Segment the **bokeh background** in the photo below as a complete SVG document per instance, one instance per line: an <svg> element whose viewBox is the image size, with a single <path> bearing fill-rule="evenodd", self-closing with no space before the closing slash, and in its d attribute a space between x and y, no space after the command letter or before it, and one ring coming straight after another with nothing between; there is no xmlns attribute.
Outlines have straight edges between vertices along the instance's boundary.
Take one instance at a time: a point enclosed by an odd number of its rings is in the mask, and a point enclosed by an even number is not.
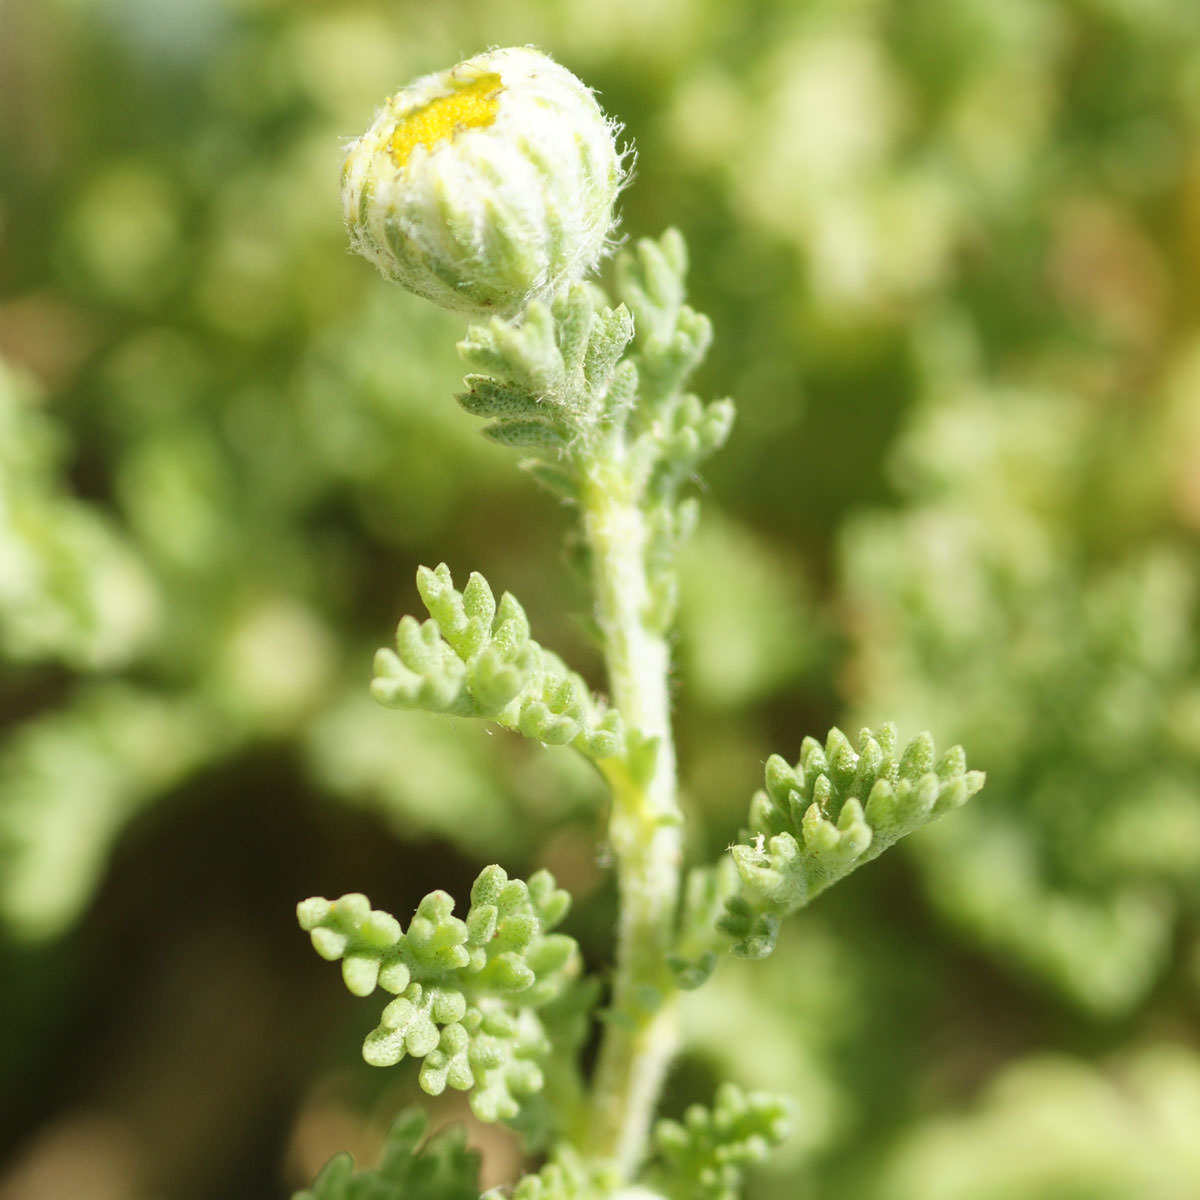
<svg viewBox="0 0 1200 1200"><path fill-rule="evenodd" d="M847 881L796 921L768 963L728 963L688 1007L691 1047L671 1079L666 1111L709 1096L719 1077L789 1093L799 1105L795 1139L747 1192L755 1200L1187 1200L1200 1193L1200 679L1196 663L1200 447L1200 5L1160 0L0 0L0 1196L5 1200L265 1200L290 1194L340 1147L370 1161L389 1116L416 1094L410 1072L367 1069L357 1048L378 1007L351 999L293 924L297 899L357 889L401 916L438 885L462 896L483 861L522 873L547 864L578 896L569 927L603 965L613 908L597 782L579 762L473 726L374 709L364 693L372 651L416 602L414 567L443 560L520 596L540 638L600 681L564 539L570 522L453 403L461 322L395 290L345 252L337 192L341 147L401 83L493 45L536 43L595 86L639 152L622 209L630 239L677 224L692 244L692 298L718 332L699 390L738 398L736 435L707 471L702 525L685 558L676 714L697 858L733 840L768 753L796 756L802 736L884 719L964 745L990 781L978 801ZM518 1171L517 1151L502 1132L471 1126L493 1184ZM434 1105L439 1121L467 1115L454 1096Z"/></svg>

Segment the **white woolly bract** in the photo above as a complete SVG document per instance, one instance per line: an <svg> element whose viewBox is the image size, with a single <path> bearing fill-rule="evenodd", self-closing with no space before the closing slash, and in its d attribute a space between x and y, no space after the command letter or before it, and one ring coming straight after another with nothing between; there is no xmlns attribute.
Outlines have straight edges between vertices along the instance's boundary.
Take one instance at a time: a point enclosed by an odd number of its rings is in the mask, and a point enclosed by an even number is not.
<svg viewBox="0 0 1200 1200"><path fill-rule="evenodd" d="M369 130L349 147L343 175L343 201L352 247L377 265L384 276L444 307L476 314L513 315L533 298L548 298L566 283L584 276L604 254L614 222L614 203L626 176L614 123L604 116L592 93L578 78L543 54L530 48L509 48L483 53L446 71L422 77L387 101ZM399 164L391 146L397 127L438 99L477 90L481 79L499 76L493 112L485 125L451 124L432 145L417 144Z"/></svg>

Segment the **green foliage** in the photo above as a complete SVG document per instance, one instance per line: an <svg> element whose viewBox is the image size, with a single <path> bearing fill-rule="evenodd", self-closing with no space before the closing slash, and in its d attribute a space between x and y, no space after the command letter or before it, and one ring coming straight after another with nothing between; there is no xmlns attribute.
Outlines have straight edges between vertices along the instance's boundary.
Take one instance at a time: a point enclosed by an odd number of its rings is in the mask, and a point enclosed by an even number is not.
<svg viewBox="0 0 1200 1200"><path fill-rule="evenodd" d="M984 785L982 772L967 771L964 751L957 746L936 758L932 736L922 733L900 751L895 726L885 725L875 732L862 730L857 753L840 730L832 729L823 748L815 739L805 738L795 767L776 754L766 761L766 789L755 794L751 807L748 840L731 851L742 884L738 895L730 899L721 927L736 940L736 953L749 958L763 957L774 949L780 920L809 903L816 895L921 826L963 804Z"/></svg>
<svg viewBox="0 0 1200 1200"><path fill-rule="evenodd" d="M407 1109L396 1118L389 1129L379 1167L356 1172L349 1154L339 1154L324 1167L310 1189L295 1193L292 1200L413 1200L479 1200L479 1155L466 1147L462 1128L445 1129L424 1141L429 1119L420 1110Z"/></svg>
<svg viewBox="0 0 1200 1200"><path fill-rule="evenodd" d="M897 723L965 746L988 775L987 796L902 848L932 903L892 906L870 885L805 910L765 964L726 963L693 998L680 1101L707 1097L712 1076L804 1095L802 1134L755 1179L755 1199L933 1196L940 1180L956 1200L992 1190L1148 1198L1194 1191L1187 1152L1150 1133L1165 1098L1192 1109L1165 1071L1129 1087L1122 1071L1078 1061L1089 1088L1062 1088L1047 1053L1140 1044L1148 1025L1181 1048L1195 1013L1200 743L1195 595L1200 439L1195 151L1200 7L1177 0L922 0L590 3L572 0L470 6L470 27L417 0L349 4L47 1L11 7L0 51L4 258L0 347L38 385L7 388L20 416L0 424L0 906L6 933L44 946L4 952L0 1070L9 1093L41 1095L14 1129L0 1187L18 1187L72 1119L70 1079L84 1037L96 1112L131 1130L160 1192L187 1192L203 1167L213 1195L262 1196L251 1162L284 1161L273 1104L213 1134L204 1113L279 1076L266 1039L235 1055L237 1021L212 1035L207 988L172 993L173 1046L219 1043L178 1088L148 1033L147 1004L198 943L218 945L205 978L238 979L248 1017L268 1006L281 970L243 971L247 918L292 903L290 862L375 861L380 822L395 839L393 876L425 878L442 856L533 870L544 855L580 900L576 932L589 958L607 943L607 911L590 852L596 782L588 765L450 721L439 730L360 701L362 667L391 616L391 563L458 561L513 580L546 644L564 646L558 615L578 606L509 460L451 404L458 322L388 290L347 254L331 201L338 145L396 84L480 45L532 41L581 73L640 141L637 179L624 204L631 258L592 312L629 310L640 393L656 387L644 342L658 322L622 280L640 265L636 235L677 221L693 250L687 292L719 332L692 389L738 395L738 430L718 462L680 601L672 695L695 861L712 857L744 817L745 778L780 731ZM524 416L534 474L572 501L580 488L570 451L583 440L543 406ZM682 982L712 966L725 873L707 873L673 944ZM168 909L153 882L197 826L212 838L214 869ZM114 910L143 946L171 945L104 971ZM340 1071L305 1088L297 1121L332 1092L364 1098ZM1087 1093L1128 1121L1056 1121ZM134 1111L104 1081L138 1074L157 1088ZM678 505L657 515L667 555L690 519ZM1052 1164L1022 1179L1013 1144ZM87 1041L98 1011L117 1036ZM662 625L675 601L660 574ZM161 1137L157 1115L194 1141ZM112 1189L143 1200L132 1177Z"/></svg>
<svg viewBox="0 0 1200 1200"><path fill-rule="evenodd" d="M635 334L630 362L636 368L640 384L639 401L634 413L640 453L654 465L649 489L657 497L672 499L679 484L726 442L733 424L733 402L727 399L705 405L695 396L682 391L686 382L705 357L713 336L710 320L684 303L687 266L686 244L678 230L670 229L658 240L640 239L634 251L622 255L617 265L617 292L632 313Z"/></svg>
<svg viewBox="0 0 1200 1200"><path fill-rule="evenodd" d="M650 1184L672 1200L738 1200L744 1167L762 1162L787 1136L790 1108L784 1099L760 1093L745 1094L735 1085L727 1082L718 1089L712 1109L697 1104L688 1108L681 1122L660 1120L654 1130L654 1145L657 1158L649 1173Z"/></svg>
<svg viewBox="0 0 1200 1200"><path fill-rule="evenodd" d="M122 666L141 650L157 623L158 598L143 561L112 521L70 495L63 462L66 452L61 433L37 400L31 383L20 379L0 359L0 654L19 663L55 658L70 668L91 671Z"/></svg>
<svg viewBox="0 0 1200 1200"><path fill-rule="evenodd" d="M620 365L623 352L633 334L633 322L626 308L611 309L601 304L602 294L594 285L578 283L554 301L553 307L533 302L517 320L493 319L488 325L473 326L458 350L474 373L465 378L469 391L459 396L459 402L471 414L494 419L484 432L494 441L531 450L552 462L565 458L575 473L595 454L597 439L618 435L639 388L636 370L630 363Z"/></svg>
<svg viewBox="0 0 1200 1200"><path fill-rule="evenodd" d="M342 962L343 979L353 995L369 996L378 986L398 997L385 1007L378 1027L364 1040L363 1056L373 1066L391 1066L408 1057L421 1059L420 1084L427 1093L438 1096L447 1088L472 1091L470 1105L481 1121L510 1120L518 1115L521 1099L541 1091L545 1081L542 1064L556 1049L539 1012L564 996L581 970L575 940L552 931L566 914L570 899L543 870L524 883L491 865L476 878L465 920L453 916L454 901L445 892L435 891L423 898L406 930L388 913L371 909L367 897L353 893L333 902L315 897L299 904L298 917L323 959Z"/></svg>
<svg viewBox="0 0 1200 1200"><path fill-rule="evenodd" d="M847 539L847 575L865 635L863 671L870 706L925 717L970 744L989 774L989 802L923 840L916 853L931 896L945 914L1002 958L1041 978L1078 1006L1099 1014L1125 1013L1145 995L1169 963L1172 935L1182 911L1195 911L1191 881L1200 869L1200 814L1193 785L1200 762L1194 548L1177 539L1119 536L1129 499L1147 485L1138 479L1160 433L1147 425L1125 431L1145 444L1132 455L1114 430L1060 396L1005 400L1004 416L982 396L934 403L897 452L897 469L911 498L905 510L858 521ZM969 432L973 442L969 456L958 452Z"/></svg>
<svg viewBox="0 0 1200 1200"><path fill-rule="evenodd" d="M1193 1134L1200 1117L1200 1064L1194 1052L1177 1045L1157 1044L1138 1047L1118 1060L1095 1067L1065 1056L1035 1057L1006 1068L970 1106L931 1121L908 1136L890 1156L870 1200L1028 1200L1032 1197L1085 1197L1089 1200L1180 1200L1200 1189L1200 1167Z"/></svg>
<svg viewBox="0 0 1200 1200"><path fill-rule="evenodd" d="M547 1163L536 1174L527 1176L517 1183L512 1193L512 1200L590 1200L594 1197L611 1193L613 1181L594 1169L589 1167L568 1147L552 1161Z"/></svg>
<svg viewBox="0 0 1200 1200"><path fill-rule="evenodd" d="M108 852L131 816L151 805L157 797L224 749L221 733L204 707L184 701L169 702L151 692L120 683L97 683L78 691L71 703L12 725L0 748L0 909L10 930L24 939L46 939L67 929L103 876Z"/></svg>
<svg viewBox="0 0 1200 1200"><path fill-rule="evenodd" d="M458 402L472 414L494 419L484 432L493 440L531 452L526 465L540 481L569 501L579 503L582 488L626 490L645 508L650 531L645 555L654 602L649 618L658 632L669 629L677 604L674 562L678 546L688 537L697 519L694 503L679 501L680 486L694 478L700 465L726 442L733 424L734 406L728 398L707 404L682 388L709 348L711 323L684 303L687 259L683 237L669 229L659 241L644 239L618 259L616 290L622 303L610 308L600 287L586 282L574 286L548 306L534 302L518 317L473 327L458 349L473 371Z"/></svg>
<svg viewBox="0 0 1200 1200"><path fill-rule="evenodd" d="M718 963L719 953L727 947L727 941L721 934L721 924L726 907L734 898L738 889L738 874L732 857L723 857L715 865L692 868L685 880L675 947L668 959L677 986L684 990L695 990L708 980Z"/></svg>
<svg viewBox="0 0 1200 1200"><path fill-rule="evenodd" d="M707 403L682 389L709 349L712 328L708 319L684 303L688 253L681 233L669 228L659 240L639 239L634 250L619 256L616 291L633 315L635 334L628 362L639 381L638 403L630 415L630 456L637 468L637 489L644 495L651 535L647 549L647 570L654 605L646 617L654 630L665 631L671 627L678 607L677 580L673 569L678 546L689 537L698 516L695 501L679 500L680 485L696 477L697 468L728 440L736 412L729 398Z"/></svg>
<svg viewBox="0 0 1200 1200"><path fill-rule="evenodd" d="M657 499L673 498L678 485L726 441L733 421L733 404L726 399L707 406L681 388L707 352L711 339L710 322L683 303L687 258L682 235L671 229L657 242L643 238L634 252L620 255L616 290L623 303L608 308L601 288L591 283L575 284L551 304L532 303L519 317L473 326L458 350L473 372L458 402L470 413L494 420L484 431L493 441L530 450L542 460L537 473L549 483L561 478L563 494L572 496L582 474L586 474L622 439L629 438L636 490L648 489Z"/></svg>
<svg viewBox="0 0 1200 1200"><path fill-rule="evenodd" d="M559 658L532 639L524 610L508 592L497 602L484 577L474 572L462 592L455 590L448 567L441 563L436 569L420 568L417 586L431 616L423 624L408 616L401 621L396 634L397 652L382 648L376 656L372 695L384 705L460 715L484 717L536 741L554 745L570 744L589 758L609 758L622 752L623 736L619 714L592 697L582 677L568 670Z"/></svg>

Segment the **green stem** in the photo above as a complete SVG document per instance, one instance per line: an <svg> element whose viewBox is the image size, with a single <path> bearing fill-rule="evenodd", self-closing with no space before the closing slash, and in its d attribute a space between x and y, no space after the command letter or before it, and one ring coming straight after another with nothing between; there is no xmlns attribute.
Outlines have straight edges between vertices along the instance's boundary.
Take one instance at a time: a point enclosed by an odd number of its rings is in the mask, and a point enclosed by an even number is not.
<svg viewBox="0 0 1200 1200"><path fill-rule="evenodd" d="M597 613L603 635L612 701L621 713L632 742L627 758L600 764L614 791L609 833L617 871L619 898L615 971L610 1018L606 1024L593 1091L588 1136L588 1152L613 1164L623 1180L631 1177L641 1160L666 1071L678 1039L673 986L666 962L672 943L680 879L681 819L676 796L676 769L669 710L669 650L665 638L646 623L652 600L646 570L647 523L634 491L617 464L605 463L591 472L583 496L585 534L592 554Z"/></svg>

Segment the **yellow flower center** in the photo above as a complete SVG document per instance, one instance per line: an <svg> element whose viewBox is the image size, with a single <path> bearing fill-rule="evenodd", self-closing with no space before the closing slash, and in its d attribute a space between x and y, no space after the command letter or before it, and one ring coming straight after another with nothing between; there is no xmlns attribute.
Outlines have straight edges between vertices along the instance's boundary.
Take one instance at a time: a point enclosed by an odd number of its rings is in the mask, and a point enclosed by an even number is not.
<svg viewBox="0 0 1200 1200"><path fill-rule="evenodd" d="M488 73L460 86L450 95L439 97L405 115L398 123L388 142L388 150L397 167L403 166L418 145L431 149L443 140L452 139L463 130L486 127L493 122L498 107L502 81L498 73Z"/></svg>

